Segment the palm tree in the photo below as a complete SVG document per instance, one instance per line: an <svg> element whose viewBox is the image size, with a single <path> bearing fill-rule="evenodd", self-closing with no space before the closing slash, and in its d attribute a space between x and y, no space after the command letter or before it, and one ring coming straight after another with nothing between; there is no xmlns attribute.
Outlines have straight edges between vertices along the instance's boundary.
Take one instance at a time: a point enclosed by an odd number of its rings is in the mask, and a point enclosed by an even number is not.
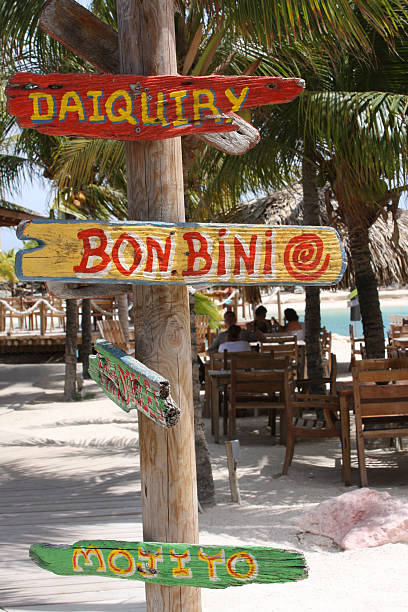
<svg viewBox="0 0 408 612"><path fill-rule="evenodd" d="M11 249L6 252L0 251L0 280L9 284L13 295L14 289L14 285L18 280L15 273L15 249Z"/></svg>
<svg viewBox="0 0 408 612"><path fill-rule="evenodd" d="M228 158L218 154L207 164L199 160L198 180L207 185L206 196L213 201L221 197L236 200L237 195L250 188L274 188L283 182L298 179L302 174L305 197L305 223L315 224L319 219L310 216L312 208L317 215L316 180L321 184L328 182L338 203L337 210L328 210L331 224L342 224L347 228L351 247L351 263L360 298L364 332L368 356L375 357L384 356L384 339L376 279L370 262L368 230L380 215L396 211L400 194L406 189L407 151L406 109L408 101L405 75L408 40L404 33L395 42L395 49L390 49L378 35L371 32L373 54L364 62L350 53L342 56L341 61L311 44L286 48L285 68L293 74L302 71L309 86L303 96L289 105L276 106L257 112L254 119L262 134L261 142L256 148L240 158ZM377 91L379 81L384 87L384 91ZM252 168L257 168L258 173L255 177Z"/></svg>
<svg viewBox="0 0 408 612"><path fill-rule="evenodd" d="M221 65L224 72L228 69L242 70L242 52L239 41L231 45L227 39L223 61L219 62L219 52L222 48L220 43L226 40L225 29L225 21L218 22L214 29L203 27L201 11L195 12L190 7L195 3L180 3L180 10L183 18L177 21L177 39L180 50L185 51L185 60L180 66L180 72L186 73L189 69L194 74L203 74L203 70L219 71ZM267 73L285 74L286 68L286 76L299 76L306 68L310 75L312 63L312 81L316 81L315 70L322 62L313 48L309 51L310 44L293 44L293 38L290 44L281 45L280 52L284 58L279 63L274 56L275 70L270 60L259 47L250 49L248 44L244 45L244 58L252 53L252 67L258 67L259 61L263 60L263 66ZM209 198L203 198L200 192L199 177L195 163L198 157L200 166L202 162L203 147L191 138L184 139L185 165L185 191L188 198L187 217L193 216L199 210L201 215L206 214L207 218L211 206L203 206L203 202L208 203ZM320 325L319 292L318 288L308 288L306 292L306 334L308 341L308 354L309 374L313 377L319 377L323 373L318 340ZM264 185L269 178L260 171L262 165L256 164L257 176L246 167L246 172L240 176L245 180L235 181L235 191L230 195L235 196L248 186L254 187ZM305 223L313 225L319 224L316 187L311 189L305 186ZM89 180L83 166L89 166L89 160L95 159L93 155L79 157L70 157L66 166L62 166L62 174L73 176L86 176L85 180ZM224 2L225 16L236 24L244 23L247 16L245 3L236 3L236 7ZM375 11L372 15L372 29L379 31L377 37L390 36L393 26L391 21L384 29L387 20L379 22L376 3L372 3L364 7ZM339 59L333 36L325 36L323 47L330 51L330 59ZM219 187L224 164L213 163L212 167L219 195L225 195L225 191ZM262 3L265 12L264 19L270 21L279 16L276 7L271 11ZM310 183L313 173L313 162L303 155L302 164L308 167L307 175ZM112 159L112 150L109 155L105 153L101 158L104 162L103 168L107 167L107 160ZM362 43L367 53L369 48L367 36L364 32ZM358 9L352 17L358 25L356 32L360 27ZM78 164L78 159L82 159L80 171L75 172L72 163ZM297 24L305 14L301 10L295 13ZM84 146L95 150L99 145L84 142ZM294 48L299 61L296 65L291 58ZM398 3L394 3L389 10L398 10ZM218 206L224 199L219 197L215 200ZM211 152L207 150L203 153L211 157ZM260 149L254 154L258 159ZM66 162L66 150L62 154ZM288 16L282 15L283 23ZM192 141L194 149L188 148ZM121 145L117 145L111 148L118 149ZM283 172L278 180L282 182ZM212 3L207 3L210 11ZM343 24L340 29L348 27ZM288 64L293 70L287 68Z"/></svg>

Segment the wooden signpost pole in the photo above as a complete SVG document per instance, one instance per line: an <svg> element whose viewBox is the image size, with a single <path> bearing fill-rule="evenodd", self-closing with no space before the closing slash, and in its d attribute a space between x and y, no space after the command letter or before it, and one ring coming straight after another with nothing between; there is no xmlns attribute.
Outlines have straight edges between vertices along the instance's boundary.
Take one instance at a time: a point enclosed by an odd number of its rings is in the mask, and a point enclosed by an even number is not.
<svg viewBox="0 0 408 612"><path fill-rule="evenodd" d="M186 287L140 286L134 288L136 357L170 380L173 396L182 411L180 423L170 431L159 428L142 414L139 418L139 429L144 540L160 542L198 542L198 516L193 421L193 411L188 298ZM166 140L126 143L129 218L136 220L185 221L181 146L180 137ZM174 32L174 0L117 0L121 72L144 75L177 74ZM201 608L200 589L192 587L168 587L155 584L146 584L147 612L199 612Z"/></svg>

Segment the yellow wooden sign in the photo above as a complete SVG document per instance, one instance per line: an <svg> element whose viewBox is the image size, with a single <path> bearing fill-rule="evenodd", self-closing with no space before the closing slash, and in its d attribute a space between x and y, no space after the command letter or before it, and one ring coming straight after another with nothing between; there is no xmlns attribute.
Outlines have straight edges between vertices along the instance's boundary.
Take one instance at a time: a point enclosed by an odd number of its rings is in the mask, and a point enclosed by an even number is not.
<svg viewBox="0 0 408 612"><path fill-rule="evenodd" d="M88 282L163 284L193 284L202 283L214 285L266 284L271 285L329 285L337 283L343 275L346 265L345 255L337 231L328 227L276 226L257 225L127 222L112 223L96 221L30 220L19 225L18 237L24 240L37 240L40 246L17 252L16 261L16 274L20 280L56 280L78 282L79 278Z"/></svg>

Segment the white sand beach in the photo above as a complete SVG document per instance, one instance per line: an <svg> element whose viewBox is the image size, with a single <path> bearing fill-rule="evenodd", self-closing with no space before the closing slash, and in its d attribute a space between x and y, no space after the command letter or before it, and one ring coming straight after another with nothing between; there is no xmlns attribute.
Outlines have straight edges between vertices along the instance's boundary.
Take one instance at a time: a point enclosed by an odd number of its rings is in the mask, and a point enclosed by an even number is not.
<svg viewBox="0 0 408 612"><path fill-rule="evenodd" d="M321 308L323 309L343 307L348 312L347 300L348 302L349 291L343 290L322 289L320 293L321 299ZM397 308L408 309L408 289L387 288L389 289L379 289L380 304L387 305L391 304ZM304 293L294 293L281 291L281 302L283 307L292 307L296 308L296 305L303 305L305 300ZM268 296L262 300L265 305L277 303L277 296L270 297Z"/></svg>
<svg viewBox="0 0 408 612"><path fill-rule="evenodd" d="M37 567L28 559L28 550L31 543L70 544L82 538L140 540L142 536L137 418L134 412L127 414L106 398L92 381L86 381L86 390L93 396L77 403L62 402L64 367L61 363L18 365L3 364L0 369L0 458L1 513L0 610L7 612L140 612L145 610L143 584L137 581L56 576ZM200 543L212 544L262 545L303 551L310 569L309 579L297 583L250 585L222 590L202 589L203 611L220 612L227 610L270 612L320 611L381 612L388 610L401 612L408 609L408 545L402 543L345 552L327 538L300 532L297 522L311 507L357 486L358 479L353 427L352 436L353 487L343 487L340 471L340 448L338 440L298 442L288 477L280 476L285 448L269 435L265 416L239 419L241 450L238 471L241 505L231 503L224 443L214 444L209 432L208 439L216 490L216 506L199 513ZM369 487L408 501L408 454L389 449L374 448L368 452ZM346 378L350 353L347 339L335 336L333 347L339 361L341 376ZM393 298L405 305L408 293ZM330 304L340 299L328 292ZM291 301L304 296L290 294Z"/></svg>

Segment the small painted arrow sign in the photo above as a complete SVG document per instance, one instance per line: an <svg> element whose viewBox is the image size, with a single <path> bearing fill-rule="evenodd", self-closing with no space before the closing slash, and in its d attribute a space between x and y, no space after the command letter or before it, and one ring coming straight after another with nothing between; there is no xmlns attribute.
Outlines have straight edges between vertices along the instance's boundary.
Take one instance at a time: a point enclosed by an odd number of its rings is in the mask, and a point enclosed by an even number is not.
<svg viewBox="0 0 408 612"><path fill-rule="evenodd" d="M97 221L32 220L19 225L18 238L38 240L40 246L17 252L16 258L16 274L20 280L56 280L72 282L174 284L246 285L250 284L279 285L329 285L337 283L342 277L346 264L344 253L338 234L332 227L273 226L259 225L126 222L112 223Z"/></svg>
<svg viewBox="0 0 408 612"><path fill-rule="evenodd" d="M92 378L102 389L108 397L128 413L134 407L155 422L164 427L172 427L178 423L180 415L180 410L170 395L170 388L169 381L106 340L97 339L94 345L98 355L89 355L89 372Z"/></svg>
<svg viewBox="0 0 408 612"><path fill-rule="evenodd" d="M8 82L6 89L8 111L17 117L20 127L31 128L48 134L85 136L95 138L135 140L147 140L162 139L193 133L231 131L235 129L234 117L225 115L256 106L289 102L304 90L304 81L296 78L215 75L198 77L186 76L151 76L100 74L51 74L17 73Z"/></svg>
<svg viewBox="0 0 408 612"><path fill-rule="evenodd" d="M74 575L115 577L173 586L193 586L219 589L253 583L279 583L300 580L308 577L308 569L303 554L295 551L263 547L245 546L213 546L176 543L105 541L80 541L72 545L64 546L53 546L45 544L37 544L30 546L30 558L44 569L59 575Z"/></svg>

